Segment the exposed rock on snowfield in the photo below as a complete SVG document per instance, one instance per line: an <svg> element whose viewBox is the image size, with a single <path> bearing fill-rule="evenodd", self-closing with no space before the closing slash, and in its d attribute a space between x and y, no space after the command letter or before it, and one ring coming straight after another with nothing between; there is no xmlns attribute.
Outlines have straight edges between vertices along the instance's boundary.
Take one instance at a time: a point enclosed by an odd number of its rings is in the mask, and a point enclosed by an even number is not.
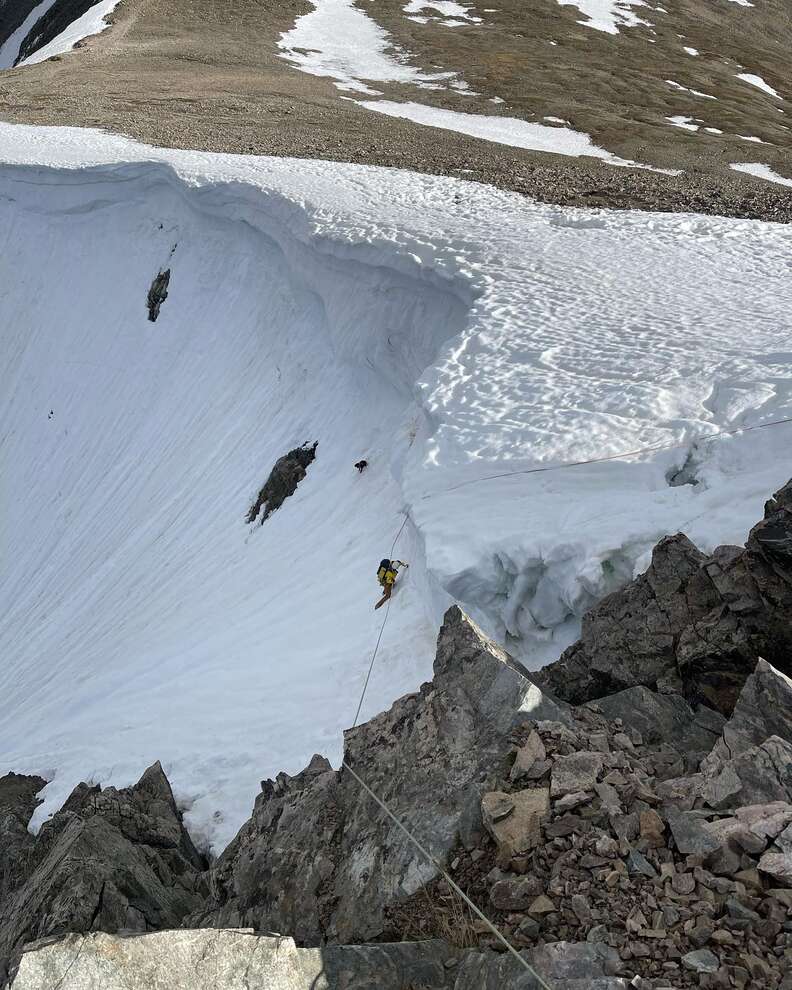
<svg viewBox="0 0 792 990"><path fill-rule="evenodd" d="M150 322L156 322L159 316L161 307L163 303L167 298L171 272L169 268L164 271L160 271L153 281L147 295L147 299L148 317Z"/></svg>
<svg viewBox="0 0 792 990"><path fill-rule="evenodd" d="M294 494L299 484L306 476L307 468L315 459L318 442L311 444L306 443L290 451L276 462L266 482L249 511L246 520L249 524L255 522L259 515L263 511L261 518L262 523L276 510L280 507L287 498Z"/></svg>
<svg viewBox="0 0 792 990"><path fill-rule="evenodd" d="M415 891L436 875L393 823L382 818L347 771L335 772L323 758L315 757L303 773L264 782L251 819L219 859L212 873L212 897L206 909L192 916L192 923L217 927L240 926L291 932L301 943L316 944L323 938L342 941L364 940L382 934L386 906ZM444 860L459 841L472 849L484 834L480 803L506 757L502 740L525 717L566 721L567 713L542 694L520 668L456 607L448 611L439 635L434 679L417 693L400 699L389 711L346 733L345 760L415 833L437 859ZM546 788L539 788L537 806L525 797L525 808L512 808L502 814L506 822L523 821L529 830L535 828L546 802ZM512 834L508 841L527 849L531 839Z"/></svg>
<svg viewBox="0 0 792 990"><path fill-rule="evenodd" d="M202 872L207 867L185 831L168 782L159 764L150 767L135 786L121 790L78 785L60 812L43 826L34 842L32 835L27 846L21 845L17 861L21 875L9 895L0 900L0 981L10 960L25 942L50 935L74 931L126 929L139 932L178 926L185 915L203 901L207 892ZM0 842L4 848L19 837L17 823L4 818Z"/></svg>
<svg viewBox="0 0 792 990"><path fill-rule="evenodd" d="M691 705L701 702L729 715L744 683L761 655L783 672L792 673L792 484L787 484L766 504L764 519L752 530L744 549L721 546L708 558L681 534L662 540L655 548L649 570L623 589L608 596L584 617L581 639L538 676L538 681L569 702L578 703L638 685L660 690L680 691Z"/></svg>

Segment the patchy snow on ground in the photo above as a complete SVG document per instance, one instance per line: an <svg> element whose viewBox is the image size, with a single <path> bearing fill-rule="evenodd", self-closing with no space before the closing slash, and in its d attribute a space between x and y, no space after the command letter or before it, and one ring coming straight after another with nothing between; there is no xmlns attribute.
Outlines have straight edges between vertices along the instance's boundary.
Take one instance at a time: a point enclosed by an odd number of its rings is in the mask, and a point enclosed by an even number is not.
<svg viewBox="0 0 792 990"><path fill-rule="evenodd" d="M731 169L749 174L756 177L779 184L792 187L792 179L786 178L780 175L767 165L759 163L734 163L730 165Z"/></svg>
<svg viewBox="0 0 792 990"><path fill-rule="evenodd" d="M373 95L379 94L365 82L388 82L407 83L424 88L438 89L448 85L455 76L452 72L426 73L410 64L410 56L396 46L386 31L350 0L310 0L314 10L297 18L293 28L281 36L278 44L282 57L306 73L335 79L338 89Z"/></svg>
<svg viewBox="0 0 792 990"><path fill-rule="evenodd" d="M717 97L684 86L671 79L665 80L668 85L677 90L685 92L703 98L715 100Z"/></svg>
<svg viewBox="0 0 792 990"><path fill-rule="evenodd" d="M421 15L428 10L440 15L439 17L435 16L412 16L411 19L424 23L431 21L444 24L446 26L462 26L469 24L481 23L482 19L475 15L474 8L470 6L465 6L452 0L411 0L402 8L407 15Z"/></svg>
<svg viewBox="0 0 792 990"><path fill-rule="evenodd" d="M620 28L640 26L652 26L649 22L638 17L631 8L638 7L653 9L643 0L557 0L560 6L575 5L587 19L577 22L588 27L611 34L620 34Z"/></svg>
<svg viewBox="0 0 792 990"><path fill-rule="evenodd" d="M17 60L22 43L39 19L52 7L56 0L42 0L30 13L17 30L10 35L0 47L0 71L14 66Z"/></svg>
<svg viewBox="0 0 792 990"><path fill-rule="evenodd" d="M688 54L692 56L696 56L699 55L699 51L693 47L687 46L683 46L683 50Z"/></svg>
<svg viewBox="0 0 792 990"><path fill-rule="evenodd" d="M86 38L103 32L108 26L106 18L115 8L120 0L100 0L82 15L70 24L61 34L23 61L21 65L31 65L42 61L55 55L60 55L70 52L76 44Z"/></svg>
<svg viewBox="0 0 792 990"><path fill-rule="evenodd" d="M694 118L687 116L676 115L666 117L666 120L674 126L691 131L698 131L700 124L694 122Z"/></svg>
<svg viewBox="0 0 792 990"><path fill-rule="evenodd" d="M454 598L534 667L569 643L585 607L644 567L654 541L681 528L704 547L742 540L771 492L789 478L792 427L783 426L712 442L696 437L792 416L791 290L788 275L792 228L780 225L702 216L563 209L474 183L373 167L153 149L97 131L0 126L0 473L4 479L0 575L0 771L40 772L50 780L36 824L56 809L79 779L128 784L161 758L194 833L221 847L248 815L261 777L299 770L317 750L338 761L384 614L374 612L376 567L409 516L393 554L411 563L394 596L364 711L366 717L429 677L439 616ZM317 457L297 491L262 527L244 524L247 509L277 458L297 444L317 440ZM153 278L167 266L171 283L156 324L147 319L146 298ZM567 469L565 464L666 443L675 447ZM669 483L684 463L699 485ZM371 464L362 476L352 466L362 456Z"/></svg>
<svg viewBox="0 0 792 990"><path fill-rule="evenodd" d="M770 95L777 99L782 99L777 91L764 81L759 75L748 73L738 73L737 78L742 80Z"/></svg>
<svg viewBox="0 0 792 990"><path fill-rule="evenodd" d="M506 116L494 117L448 110L418 103L378 100L358 102L362 106L373 111L410 120L418 124L446 129L491 142L537 151L575 157L580 156L596 157L614 166L646 169L660 173L676 175L680 171L663 169L621 158L595 145L589 135L566 126L540 124Z"/></svg>

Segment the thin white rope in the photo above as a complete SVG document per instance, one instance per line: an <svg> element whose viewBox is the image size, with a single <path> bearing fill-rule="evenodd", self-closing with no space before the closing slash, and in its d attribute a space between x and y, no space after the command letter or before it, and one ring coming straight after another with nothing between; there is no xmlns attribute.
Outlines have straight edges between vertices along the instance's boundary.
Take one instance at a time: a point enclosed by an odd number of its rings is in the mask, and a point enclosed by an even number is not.
<svg viewBox="0 0 792 990"><path fill-rule="evenodd" d="M444 878L450 886L502 944L506 949L538 982L546 990L553 990L539 974L508 941L500 931L455 882L444 868L421 843L400 819L393 813L384 800L380 798L343 758L342 764L364 790L396 825L419 852ZM391 599L388 599L386 613L382 623L363 688L352 728L356 727L389 613ZM405 511L405 517L393 542L390 553L392 558L394 550L409 517Z"/></svg>
<svg viewBox="0 0 792 990"><path fill-rule="evenodd" d="M377 640L360 698L352 727L354 729L357 725L360 714L367 690L382 637L388 619L391 602L390 597L387 602L385 615L382 622ZM404 519L393 541L389 556L392 557L396 545L406 524L409 517L406 512Z"/></svg>
<svg viewBox="0 0 792 990"><path fill-rule="evenodd" d="M792 423L792 417L766 423L703 435L683 441L675 441L668 443L661 443L633 450L600 457L518 470L489 475L467 480L438 492L428 493L422 496L423 501L436 495L454 491L472 484L515 476L551 472L591 464L611 461L656 451L684 447L702 442Z"/></svg>
<svg viewBox="0 0 792 990"><path fill-rule="evenodd" d="M364 790L396 825L419 852L444 878L451 887L503 945L508 952L532 975L545 990L553 990L548 983L508 941L499 930L455 882L444 868L420 842L407 827L391 810L387 805L368 785L344 759L341 763L355 779Z"/></svg>

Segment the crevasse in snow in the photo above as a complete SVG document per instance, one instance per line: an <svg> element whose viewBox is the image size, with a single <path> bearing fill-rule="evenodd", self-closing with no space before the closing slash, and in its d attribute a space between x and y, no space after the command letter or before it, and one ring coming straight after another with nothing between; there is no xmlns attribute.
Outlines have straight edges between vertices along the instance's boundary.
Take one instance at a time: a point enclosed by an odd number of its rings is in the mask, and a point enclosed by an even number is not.
<svg viewBox="0 0 792 990"><path fill-rule="evenodd" d="M36 821L58 806L79 778L127 784L152 760L162 758L194 830L221 846L247 816L259 779L280 770L298 771L316 750L338 758L378 632L375 568L410 513L395 555L412 564L394 598L364 717L429 675L437 620L453 597L534 666L568 642L585 607L640 569L659 536L682 529L705 548L742 539L770 491L788 479L789 425L698 445L695 436L792 416L788 265L791 231L780 225L714 218L561 209L476 184L367 167L157 150L95 132L0 126L0 448L3 510L0 520L1 769L44 773L51 780ZM245 513L277 457L304 441L318 441L317 457L297 491L262 527L245 526ZM678 448L568 469L521 473L669 442ZM145 297L153 279L167 265L172 275L158 321L149 323ZM696 485L669 484L683 464ZM371 466L361 477L352 466L363 455Z"/></svg>

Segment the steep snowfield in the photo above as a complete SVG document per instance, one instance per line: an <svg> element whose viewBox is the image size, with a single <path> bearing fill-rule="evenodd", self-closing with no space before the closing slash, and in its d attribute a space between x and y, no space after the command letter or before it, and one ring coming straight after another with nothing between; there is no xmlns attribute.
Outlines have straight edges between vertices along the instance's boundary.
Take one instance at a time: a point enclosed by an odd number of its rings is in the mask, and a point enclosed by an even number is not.
<svg viewBox="0 0 792 990"><path fill-rule="evenodd" d="M407 507L410 517L394 553L412 565L393 602L364 714L370 714L429 675L437 619L453 595L534 664L566 644L583 609L597 596L631 576L659 535L682 528L704 546L741 539L770 491L789 477L790 425L691 447L694 436L792 416L788 227L713 218L560 209L466 182L363 167L155 150L97 132L0 126L0 469L2 480L0 531L0 770L37 771L51 779L38 822L84 777L124 784L159 757L189 809L188 824L220 847L247 816L259 779L281 769L297 771L317 749L339 757L341 729L351 722L383 613L374 613L376 564L388 553ZM247 527L244 513L279 455L309 439L319 441L318 456L296 494L261 527ZM487 480L490 476L676 442L682 447L612 462ZM147 321L146 294L156 274L171 268L169 294L156 324ZM672 486L666 479L683 467L699 484ZM363 455L372 467L360 478L351 465Z"/></svg>

